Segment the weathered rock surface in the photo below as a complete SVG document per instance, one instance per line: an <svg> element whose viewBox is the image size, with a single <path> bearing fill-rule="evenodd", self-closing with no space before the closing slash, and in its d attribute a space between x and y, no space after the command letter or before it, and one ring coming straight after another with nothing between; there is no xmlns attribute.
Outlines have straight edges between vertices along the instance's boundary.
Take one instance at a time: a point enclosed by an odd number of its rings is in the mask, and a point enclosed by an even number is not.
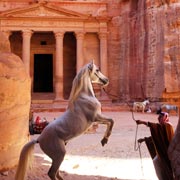
<svg viewBox="0 0 180 180"><path fill-rule="evenodd" d="M158 100L159 97L162 97L162 93L165 88L167 92L173 92L180 91L180 12L180 0L153 0L155 1L147 0L124 0L119 2L119 6L112 6L109 9L110 13L113 17L111 23L109 40L110 44L109 49L109 58L112 62L109 62L109 72L111 79L112 86L111 87L112 93L117 94L123 99L129 99L131 100L139 98L144 99L146 96L152 100ZM170 146L169 153L174 171L177 178L180 179L180 123L179 121L175 136ZM119 7L119 12L115 10Z"/></svg>
<svg viewBox="0 0 180 180"><path fill-rule="evenodd" d="M21 59L17 56L10 52L9 42L5 35L0 31L0 173L11 168L17 164L19 156L20 151L23 145L27 142L28 138L29 108L30 110L30 79L25 70L24 65Z"/></svg>
<svg viewBox="0 0 180 180"><path fill-rule="evenodd" d="M157 0L153 1L145 0L125 0L120 2L118 6L109 6L109 14L113 16L109 30L110 33L109 38L109 75L112 86L111 87L112 93L121 95L122 99L133 99L149 97L152 100L157 100L161 95L165 88L169 91L173 90L178 90L180 86L179 84L180 76L180 62L179 64L180 56L180 45L179 41L180 31L180 24L179 20L180 12L180 2L175 0L171 1L165 1ZM119 11L115 10L118 7Z"/></svg>

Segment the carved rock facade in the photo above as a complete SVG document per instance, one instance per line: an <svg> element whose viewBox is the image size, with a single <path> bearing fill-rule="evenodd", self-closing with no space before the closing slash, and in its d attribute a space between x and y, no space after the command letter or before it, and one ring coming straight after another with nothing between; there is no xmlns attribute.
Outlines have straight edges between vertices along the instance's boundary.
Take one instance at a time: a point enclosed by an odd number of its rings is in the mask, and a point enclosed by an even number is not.
<svg viewBox="0 0 180 180"><path fill-rule="evenodd" d="M47 1L36 1L32 0L13 3L9 0L0 2L1 29L7 32L11 32L10 39L12 51L23 59L25 66L31 77L32 81L32 93L36 93L36 85L41 83L36 83L35 60L36 54L51 54L51 75L50 79L51 88L50 92L55 94L55 99L60 100L68 98L71 87L72 80L79 69L91 59L95 59L95 63L99 65L102 71L109 76L110 80L109 92L118 96L118 98L112 97L111 98L119 101L149 98L153 101L159 99L164 89L171 90L179 89L179 52L179 25L180 3L176 0L116 0L105 0L99 1L95 0L85 1L55 1L51 0ZM40 92L44 90L38 89ZM40 82L44 81L41 78Z"/></svg>
<svg viewBox="0 0 180 180"><path fill-rule="evenodd" d="M85 64L90 59L94 58L96 62L101 68L103 72L109 76L111 85L109 89L112 94L119 95L117 100L142 99L148 96L152 100L157 100L165 88L170 90L179 88L179 52L179 25L180 3L176 0L116 0L108 0L98 1L94 0L88 1L65 1L61 2L53 1L17 1L17 3L12 3L8 0L0 3L1 30L11 32L10 40L12 49L15 54L21 56L32 79L32 89L36 86L34 76L36 75L34 71L34 54L52 54L53 70L53 77L51 80L53 91L57 99L62 99L68 96L71 86L72 79L81 66ZM68 43L65 38L69 35L74 44ZM67 51L69 51L72 46L72 56L68 58ZM68 68L73 70L72 74L66 74ZM71 59L74 59L72 68L70 65ZM45 45L38 46L38 43L43 43L44 41ZM58 62L64 68L59 67ZM61 37L57 34L61 33ZM68 77L71 77L68 82Z"/></svg>
<svg viewBox="0 0 180 180"><path fill-rule="evenodd" d="M45 59L50 55L50 60L51 66L46 65L45 67L51 67L50 72L52 77L48 77L50 82L44 81L51 85L50 92L55 94L55 100L60 100L67 99L71 88L72 79L80 68L91 59L95 59L95 63L99 65L101 69L110 79L109 90L111 94L115 94L119 98L111 97L114 101L124 102L128 100L143 99L147 96L152 101L159 100L165 88L168 92L180 90L180 4L179 0L91 0L87 1L77 0L73 1L33 0L18 0L13 2L10 0L5 0L0 3L0 29L8 33L13 53L21 57L32 80L31 91L32 93L41 91L43 86L38 89L42 79L37 83L35 68L36 55L42 54ZM43 60L41 65L45 64ZM99 94L100 90L97 88Z"/></svg>

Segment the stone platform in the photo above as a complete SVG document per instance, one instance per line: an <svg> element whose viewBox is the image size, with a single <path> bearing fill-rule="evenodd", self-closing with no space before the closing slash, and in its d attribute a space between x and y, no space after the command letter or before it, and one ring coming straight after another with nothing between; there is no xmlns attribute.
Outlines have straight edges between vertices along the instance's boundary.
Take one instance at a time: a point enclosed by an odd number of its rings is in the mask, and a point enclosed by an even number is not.
<svg viewBox="0 0 180 180"><path fill-rule="evenodd" d="M68 104L69 103L65 102L60 103L62 102L55 103L50 101L45 101L33 102L32 100L31 108L33 111L34 112L64 112L66 109ZM130 107L126 106L128 105L122 104L113 104L115 103L107 104L105 103L104 105L102 102L102 111L116 112L121 111L125 111L130 110Z"/></svg>
<svg viewBox="0 0 180 180"><path fill-rule="evenodd" d="M33 111L34 112L64 112L66 109L68 105L68 100L63 100L55 101L54 98L54 94L52 93L36 93L32 95L31 108ZM130 110L130 107L125 103L112 103L111 101L101 100L100 101L102 105L102 111L110 111L115 112L127 110Z"/></svg>

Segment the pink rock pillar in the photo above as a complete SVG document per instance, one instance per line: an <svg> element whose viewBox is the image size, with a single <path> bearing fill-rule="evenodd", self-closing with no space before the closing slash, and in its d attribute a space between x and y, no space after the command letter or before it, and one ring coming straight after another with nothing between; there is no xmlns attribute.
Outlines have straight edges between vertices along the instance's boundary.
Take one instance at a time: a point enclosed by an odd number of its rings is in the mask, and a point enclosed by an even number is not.
<svg viewBox="0 0 180 180"><path fill-rule="evenodd" d="M102 73L108 77L108 70L107 55L107 33L103 32L101 32L99 33L100 45L100 66ZM100 100L104 101L105 103L105 101L109 103L110 101L110 100L107 95L102 89L101 91Z"/></svg>
<svg viewBox="0 0 180 180"><path fill-rule="evenodd" d="M77 72L82 68L84 64L83 49L84 34L83 32L76 32L77 46L77 61L76 72Z"/></svg>
<svg viewBox="0 0 180 180"><path fill-rule="evenodd" d="M63 100L63 42L64 32L55 32L56 44L56 51L55 68L55 101Z"/></svg>
<svg viewBox="0 0 180 180"><path fill-rule="evenodd" d="M28 73L29 75L30 71L30 43L32 32L31 30L25 30L22 32L23 42L22 53L22 57L26 70Z"/></svg>
<svg viewBox="0 0 180 180"><path fill-rule="evenodd" d="M30 104L31 100L30 93L30 85L31 83L30 78L26 71L26 70L22 61L19 57L14 54L10 52L10 45L7 36L0 32L0 88L0 147L0 172L8 170L14 167L18 162L20 152L25 143L29 140L29 130L28 132Z"/></svg>
<svg viewBox="0 0 180 180"><path fill-rule="evenodd" d="M107 60L107 33L99 33L100 43L100 65L102 73L104 73L104 75L108 76L108 72L107 67L108 67Z"/></svg>

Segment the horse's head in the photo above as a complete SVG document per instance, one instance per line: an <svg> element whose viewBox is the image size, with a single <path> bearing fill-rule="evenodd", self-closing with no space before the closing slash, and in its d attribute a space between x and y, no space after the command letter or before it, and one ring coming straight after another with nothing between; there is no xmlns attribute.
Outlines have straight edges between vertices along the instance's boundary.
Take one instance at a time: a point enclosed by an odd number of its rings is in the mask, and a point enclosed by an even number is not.
<svg viewBox="0 0 180 180"><path fill-rule="evenodd" d="M146 105L150 104L150 102L147 98L144 102L145 106Z"/></svg>
<svg viewBox="0 0 180 180"><path fill-rule="evenodd" d="M88 68L90 73L90 76L92 83L95 83L103 85L103 86L108 85L109 81L109 79L104 75L102 73L98 67L92 62L88 64Z"/></svg>

